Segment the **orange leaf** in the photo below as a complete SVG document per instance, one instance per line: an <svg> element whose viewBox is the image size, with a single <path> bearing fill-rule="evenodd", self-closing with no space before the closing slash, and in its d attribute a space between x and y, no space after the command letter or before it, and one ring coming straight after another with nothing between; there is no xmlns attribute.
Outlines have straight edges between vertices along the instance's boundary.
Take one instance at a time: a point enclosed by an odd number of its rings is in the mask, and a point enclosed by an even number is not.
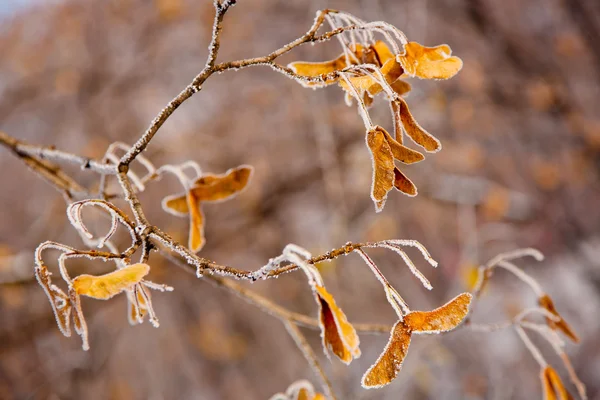
<svg viewBox="0 0 600 400"><path fill-rule="evenodd" d="M189 214L190 218L190 226L188 247L193 252L198 252L203 247L205 242L204 231L204 217L200 202L199 202L192 191L189 191L187 197L187 201L190 212Z"/></svg>
<svg viewBox="0 0 600 400"><path fill-rule="evenodd" d="M390 383L398 374L401 369L402 364L409 347L411 339L411 332L402 321L398 321L392 329L390 338L382 353L375 363L369 369L364 375L362 379L362 386L367 389L374 388L380 388Z"/></svg>
<svg viewBox="0 0 600 400"><path fill-rule="evenodd" d="M252 166L243 165L229 170L224 174L220 175L205 175L197 179L190 190L198 201L212 201L210 202L222 201L230 198L244 190L250 180L253 170Z"/></svg>
<svg viewBox="0 0 600 400"><path fill-rule="evenodd" d="M404 99L398 98L397 100L395 117L396 119L396 126L402 126L409 137L417 144L421 146L430 152L436 152L441 150L441 144L438 140L419 125L410 112L408 105ZM398 130L396 134L398 136Z"/></svg>
<svg viewBox="0 0 600 400"><path fill-rule="evenodd" d="M579 344L580 340L578 336L570 326L562 317L557 311L550 297L546 293L537 300L540 306L548 311L555 316L559 318L559 320L555 321L549 318L546 318L546 322L548 326L554 330L558 330L562 332L574 342Z"/></svg>
<svg viewBox="0 0 600 400"><path fill-rule="evenodd" d="M449 46L445 45L441 45L433 47L427 47L415 42L410 42L405 45L405 55L398 56L399 61L407 74L411 76L416 76L423 79L449 79L459 72L462 67L462 60L455 56L451 56L451 50Z"/></svg>
<svg viewBox="0 0 600 400"><path fill-rule="evenodd" d="M319 319L324 348L330 350L347 365L355 358L359 357L361 353L359 347L359 338L354 328L348 321L344 313L337 305L332 295L322 286L315 286L315 293L320 311L320 319Z"/></svg>
<svg viewBox="0 0 600 400"><path fill-rule="evenodd" d="M415 163L421 161L425 158L423 154L417 151L411 149L401 144L397 141L383 128L379 126L375 126L375 129L382 132L391 149L394 158L406 164L410 164Z"/></svg>
<svg viewBox="0 0 600 400"><path fill-rule="evenodd" d="M394 186L395 177L394 172L395 167L394 162L394 157L390 146L387 141L383 132L376 129L367 132L366 141L367 145L371 151L373 163L373 175L371 197L375 204L377 213L383 209L388 193Z"/></svg>
<svg viewBox="0 0 600 400"><path fill-rule="evenodd" d="M189 209L186 194L180 195L174 195L165 197L162 202L162 206L163 210L173 215L180 216L185 216L189 213Z"/></svg>
<svg viewBox="0 0 600 400"><path fill-rule="evenodd" d="M540 378L541 378L544 391L544 400L572 400L572 396L568 392L564 386L559 376L556 372L552 367L548 365L541 371Z"/></svg>
<svg viewBox="0 0 600 400"><path fill-rule="evenodd" d="M146 264L139 263L127 266L123 268L107 274L99 276L85 275L80 275L73 279L72 283L72 287L77 294L99 299L105 300L110 298L124 290L130 288L141 281L144 276L148 274L150 267Z"/></svg>
<svg viewBox="0 0 600 400"><path fill-rule="evenodd" d="M472 297L471 293L462 293L444 305L431 311L415 311L411 312L404 317L404 323L413 331L419 333L436 333L448 331L457 327L467 315Z"/></svg>
<svg viewBox="0 0 600 400"><path fill-rule="evenodd" d="M393 53L389 48L385 42L380 40L370 47L375 51L379 65L383 65L390 59L394 59L395 57Z"/></svg>
<svg viewBox="0 0 600 400"><path fill-rule="evenodd" d="M127 296L128 300L129 312L129 321L131 325L135 325L143 321L144 317L148 312L149 307L148 302L146 299L150 299L150 294L141 284L137 284L130 290L126 291Z"/></svg>
<svg viewBox="0 0 600 400"><path fill-rule="evenodd" d="M411 90L411 85L407 82L400 79L397 80L391 84L391 88L399 95L403 95L407 93Z"/></svg>

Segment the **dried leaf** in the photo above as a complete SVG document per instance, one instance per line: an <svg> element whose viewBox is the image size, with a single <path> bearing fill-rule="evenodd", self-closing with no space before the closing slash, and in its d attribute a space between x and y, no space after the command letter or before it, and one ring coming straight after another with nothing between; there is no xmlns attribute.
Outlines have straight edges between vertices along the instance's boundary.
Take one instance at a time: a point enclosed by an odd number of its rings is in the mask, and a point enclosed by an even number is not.
<svg viewBox="0 0 600 400"><path fill-rule="evenodd" d="M69 297L59 288L51 282L50 273L45 265L40 265L35 267L35 275L40 285L44 290L48 298L54 313L57 324L62 334L67 337L71 337L70 322L70 317L72 309Z"/></svg>
<svg viewBox="0 0 600 400"><path fill-rule="evenodd" d="M409 196L413 197L417 195L418 193L417 189L413 182L408 178L396 167L394 169L394 187L401 192Z"/></svg>
<svg viewBox="0 0 600 400"><path fill-rule="evenodd" d="M471 293L462 293L444 305L431 311L414 311L408 314L404 318L404 323L413 331L419 333L437 333L449 331L457 327L467 315L472 297Z"/></svg>
<svg viewBox="0 0 600 400"><path fill-rule="evenodd" d="M401 144L397 141L383 128L379 126L376 126L375 129L380 131L384 134L385 138L388 143L393 154L394 158L406 164L410 164L415 163L421 161L425 158L423 154L417 151L411 149Z"/></svg>
<svg viewBox="0 0 600 400"><path fill-rule="evenodd" d="M205 201L216 202L226 200L243 191L246 187L251 177L253 170L252 166L243 165L229 170L224 174L220 175L204 175L197 179L190 190L198 201Z"/></svg>
<svg viewBox="0 0 600 400"><path fill-rule="evenodd" d="M411 76L416 76L423 79L449 79L459 72L462 67L462 60L455 56L451 56L451 50L449 46L445 45L441 45L433 47L427 47L415 42L409 42L404 47L405 51L405 55L398 55L399 61L407 74Z"/></svg>
<svg viewBox="0 0 600 400"><path fill-rule="evenodd" d="M399 374L404 359L407 353L411 339L411 333L407 326L402 321L398 321L392 329L390 338L382 353L375 363L369 369L364 375L362 379L362 386L367 389L374 388L380 388L390 383Z"/></svg>
<svg viewBox="0 0 600 400"><path fill-rule="evenodd" d="M541 378L544 391L544 400L573 400L572 396L568 393L556 371L552 367L548 365L541 371L540 378Z"/></svg>
<svg viewBox="0 0 600 400"><path fill-rule="evenodd" d="M162 206L165 211L173 215L180 216L185 216L189 214L190 226L188 244L189 249L194 252L198 252L205 245L204 228L204 217L202 209L202 202L217 202L224 201L233 197L244 190L249 182L253 172L253 167L246 165L242 165L235 168L229 169L226 173L218 175L212 174L206 174L198 178L192 185L186 194L169 196L163 199Z"/></svg>
<svg viewBox="0 0 600 400"><path fill-rule="evenodd" d="M376 211L380 212L384 207L388 192L394 187L395 177L394 171L395 167L393 154L384 134L379 130L375 129L367 132L366 141L367 145L371 151L373 163L373 175L371 197L375 203Z"/></svg>
<svg viewBox="0 0 600 400"><path fill-rule="evenodd" d="M69 293L70 301L73 308L73 316L72 314L74 328L76 332L82 339L82 347L85 351L89 350L88 330L81 306L80 298L78 294L74 288L70 288Z"/></svg>
<svg viewBox="0 0 600 400"><path fill-rule="evenodd" d="M407 82L403 80L399 79L398 79L390 85L394 92L398 94L399 95L403 95L407 93L411 90L411 85Z"/></svg>
<svg viewBox="0 0 600 400"><path fill-rule="evenodd" d="M140 282L144 276L148 274L150 267L146 264L140 264L131 265L107 274L99 276L85 275L87 274L80 275L73 279L72 283L72 287L76 294L104 300L108 299Z"/></svg>
<svg viewBox="0 0 600 400"><path fill-rule="evenodd" d="M419 125L410 112L408 105L404 99L400 98L396 100L397 103L395 107L397 111L394 115L396 119L396 126L402 126L409 137L417 144L423 147L429 152L436 152L441 150L441 144L438 140ZM395 135L398 136L398 131Z"/></svg>
<svg viewBox="0 0 600 400"><path fill-rule="evenodd" d="M319 307L321 334L324 348L330 350L347 365L355 358L359 357L361 353L359 347L359 338L354 328L348 321L344 313L337 305L332 295L322 286L315 286L315 294Z"/></svg>
<svg viewBox="0 0 600 400"><path fill-rule="evenodd" d="M391 59L394 59L395 57L393 53L389 48L385 42L380 40L370 47L375 52L379 64L377 65L382 65Z"/></svg>
<svg viewBox="0 0 600 400"><path fill-rule="evenodd" d="M326 400L326 398L323 394L316 392L313 386L309 381L303 380L299 380L290 385L287 390L285 394L279 393L273 396L270 400Z"/></svg>
<svg viewBox="0 0 600 400"><path fill-rule="evenodd" d="M126 290L128 301L128 305L129 309L128 318L130 324L135 325L143 322L144 318L148 314L149 305L146 299L150 299L150 294L141 284L137 284L130 290Z"/></svg>
<svg viewBox="0 0 600 400"><path fill-rule="evenodd" d="M189 215L190 219L190 226L188 247L193 252L198 252L203 247L205 242L204 231L204 217L200 202L199 202L192 191L189 191L187 197L187 203L190 211Z"/></svg>
<svg viewBox="0 0 600 400"><path fill-rule="evenodd" d="M292 69L298 75L309 77L316 77L346 68L347 64L345 55L342 54L337 58L333 60L322 62L295 62L288 64L288 67ZM336 79L331 79L324 82L325 85L331 84L336 82ZM316 86L319 84L312 84Z"/></svg>
<svg viewBox="0 0 600 400"><path fill-rule="evenodd" d="M581 342L578 336L571 327L562 317L557 311L550 297L546 293L538 299L539 305L551 313L559 319L558 322L546 317L546 322L550 328L561 331L575 343Z"/></svg>
<svg viewBox="0 0 600 400"><path fill-rule="evenodd" d="M173 215L180 216L185 216L189 213L189 209L187 201L187 196L184 194L179 194L165 197L162 202L162 206L163 210Z"/></svg>

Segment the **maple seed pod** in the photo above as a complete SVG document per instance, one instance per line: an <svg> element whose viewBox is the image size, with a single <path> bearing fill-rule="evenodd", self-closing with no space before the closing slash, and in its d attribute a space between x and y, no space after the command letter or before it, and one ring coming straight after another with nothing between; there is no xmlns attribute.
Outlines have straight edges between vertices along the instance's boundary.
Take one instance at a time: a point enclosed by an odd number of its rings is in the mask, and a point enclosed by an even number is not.
<svg viewBox="0 0 600 400"><path fill-rule="evenodd" d="M405 315L403 320L397 322L392 329L388 343L377 360L364 375L361 382L363 387L368 389L384 387L397 377L401 369L403 361L407 354L411 339L412 333L427 333L431 334L449 331L455 328L462 322L469 312L469 306L473 296L469 293L462 293L441 307L430 311L414 311Z"/></svg>

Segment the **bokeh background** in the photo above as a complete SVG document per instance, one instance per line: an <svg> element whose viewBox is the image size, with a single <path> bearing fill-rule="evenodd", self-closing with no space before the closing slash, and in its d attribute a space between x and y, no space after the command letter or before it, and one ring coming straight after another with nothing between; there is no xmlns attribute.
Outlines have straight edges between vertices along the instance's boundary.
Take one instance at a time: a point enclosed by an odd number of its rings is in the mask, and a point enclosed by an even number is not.
<svg viewBox="0 0 600 400"><path fill-rule="evenodd" d="M307 31L318 8L340 8L367 20L385 20L402 29L411 39L427 45L448 43L464 61L464 69L450 82L415 81L408 102L417 120L443 142L443 150L404 170L420 189L417 199L392 192L383 213L376 214L369 196L371 165L362 123L354 108L345 106L339 87L310 91L267 68L259 67L214 76L166 122L145 155L158 165L196 159L205 171L220 172L244 162L257 169L249 189L231 202L205 206L207 243L201 255L240 268L257 269L291 241L317 254L351 241L409 238L423 242L441 266L433 271L415 250L408 253L433 283L434 291L424 290L395 254L383 250L370 253L413 309L434 309L473 284L473 268L500 252L533 245L548 256L542 263L526 260L517 263L540 282L582 338L582 344L565 348L592 399L600 399L600 119L600 3L593 0L386 0L310 1L241 0L226 16L219 61L265 55ZM76 246L84 246L65 218L65 200L4 149L0 150L0 399L265 399L303 377L318 382L280 322L229 293L197 279L154 255L150 279L176 287L174 292L152 296L162 327L128 326L124 295L105 302L85 299L83 305L90 327L91 351L82 352L78 338L67 339L59 333L45 295L32 278L34 248L49 239ZM213 15L211 0L6 1L0 6L0 129L20 139L99 158L112 141L134 142L160 109L204 66ZM378 392L361 390L359 379L384 347L388 336L361 336L362 357L347 367L327 360L320 350L318 332L306 331L342 399L540 399L539 367L512 330L479 334L465 329L441 337L416 337L398 380ZM324 280L351 321L393 324L395 318L378 283L356 255L321 266ZM527 286L499 270L478 307L474 321L500 323L536 301ZM315 315L315 304L302 273L248 285L293 310ZM188 221L166 215L159 206L162 197L180 190L175 179L167 178L149 187L141 198L149 220L186 242ZM336 42L298 48L281 61L332 59L340 52ZM391 128L388 106L380 99L373 112L375 122ZM567 382L566 372L548 345L531 336ZM105 272L109 266L74 262L70 267L77 272ZM97 185L96 175L66 168L88 188Z"/></svg>

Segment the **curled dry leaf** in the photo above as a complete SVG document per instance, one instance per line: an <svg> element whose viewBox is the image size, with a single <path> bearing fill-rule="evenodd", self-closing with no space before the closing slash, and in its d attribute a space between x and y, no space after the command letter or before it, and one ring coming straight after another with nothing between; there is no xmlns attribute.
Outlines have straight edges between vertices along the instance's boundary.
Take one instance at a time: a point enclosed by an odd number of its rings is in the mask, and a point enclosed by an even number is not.
<svg viewBox="0 0 600 400"><path fill-rule="evenodd" d="M409 148L404 146L394 139L391 136L385 129L379 126L376 126L367 132L366 139L366 143L372 154L373 166L373 176L371 197L375 204L377 212L381 211L384 207L388 192L394 187L404 193L410 196L415 196L417 192L416 186L395 166L394 159L397 159L402 162L408 164L418 162L424 159L422 154Z"/></svg>
<svg viewBox="0 0 600 400"><path fill-rule="evenodd" d="M104 275L96 276L84 274L80 275L73 279L72 283L72 287L77 295L83 295L97 299L106 300L127 289L131 288L142 280L150 271L150 267L146 264L139 263L127 266L123 268Z"/></svg>
<svg viewBox="0 0 600 400"><path fill-rule="evenodd" d="M71 317L72 319L75 331L82 339L82 347L85 351L89 349L87 326L81 308L79 297L75 291L70 287L68 295L51 282L51 275L46 266L42 264L38 264L35 268L34 272L38 282L43 288L49 300L54 313L57 324L62 334L67 337L71 337Z"/></svg>
<svg viewBox="0 0 600 400"><path fill-rule="evenodd" d="M390 338L382 353L375 363L364 375L362 379L362 386L367 389L383 387L396 378L401 369L403 361L407 354L413 332L418 333L436 333L448 331L457 327L467 316L472 295L468 293L462 293L444 305L431 311L413 311L404 316L403 320L397 322L392 329Z"/></svg>
<svg viewBox="0 0 600 400"><path fill-rule="evenodd" d="M421 127L412 115L405 100L399 97L397 99L391 102L393 116L395 123L396 139L398 140L402 133L399 127L402 127L404 131L414 142L422 147L429 152L438 152L442 147L438 139Z"/></svg>
<svg viewBox="0 0 600 400"><path fill-rule="evenodd" d="M188 247L194 252L198 252L203 246L205 242L204 231L204 216L202 210L202 202L220 202L231 198L245 189L251 177L253 170L251 166L245 165L230 169L225 173L220 175L208 174L203 175L193 182L186 193L165 197L162 202L162 206L165 211L177 216L189 216L190 220L190 227Z"/></svg>
<svg viewBox="0 0 600 400"><path fill-rule="evenodd" d="M544 400L572 400L573 398L563 385L562 381L557 373L551 366L547 365L546 367L542 369L540 376L542 383L544 394Z"/></svg>
<svg viewBox="0 0 600 400"><path fill-rule="evenodd" d="M459 72L463 64L461 59L455 56L451 56L452 51L448 45L440 45L433 47L429 47L423 46L416 42L409 42L404 46L405 54L397 56L398 60L402 66L406 74L410 76L415 76L422 79L449 79Z"/></svg>
<svg viewBox="0 0 600 400"><path fill-rule="evenodd" d="M557 311L551 298L546 294L545 294L538 298L538 303L541 307L545 309L559 319L556 321L546 317L546 323L551 329L560 331L568 337L575 343L579 343L580 340L578 336L571 327L562 317Z"/></svg>
<svg viewBox="0 0 600 400"><path fill-rule="evenodd" d="M37 280L44 290L50 302L59 329L64 336L69 337L71 336L70 323L70 317L72 309L69 297L59 288L51 282L51 274L45 265L37 265L34 272Z"/></svg>
<svg viewBox="0 0 600 400"><path fill-rule="evenodd" d="M346 316L343 312L337 305L332 295L322 286L314 286L314 292L319 308L320 319L319 319L324 350L330 349L343 363L349 364L354 359L360 357L359 338L354 328L348 321Z"/></svg>

